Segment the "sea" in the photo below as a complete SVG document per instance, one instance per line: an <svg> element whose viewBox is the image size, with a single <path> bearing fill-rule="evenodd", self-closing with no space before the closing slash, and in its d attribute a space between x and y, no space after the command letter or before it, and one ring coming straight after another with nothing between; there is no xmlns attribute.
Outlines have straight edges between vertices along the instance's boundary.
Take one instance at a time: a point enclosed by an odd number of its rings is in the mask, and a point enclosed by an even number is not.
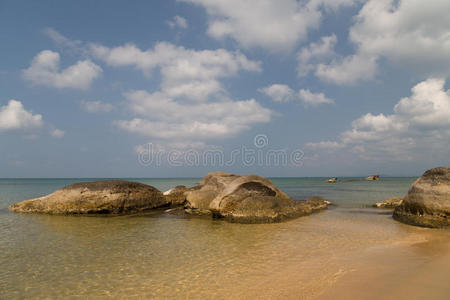
<svg viewBox="0 0 450 300"><path fill-rule="evenodd" d="M7 207L16 202L45 195L75 182L101 180L101 178L79 179L0 179L0 299L245 299L310 299L325 295L343 277L365 269L370 255L384 255L399 244L425 242L427 234L433 230L405 225L393 220L391 210L372 208L373 203L405 195L415 178L382 178L378 181L365 181L360 178L341 178L335 183L326 183L324 178L271 178L274 184L296 200L305 200L312 196L320 196L334 204L328 210L280 223L270 224L237 224L208 218L175 216L161 211L145 214L122 216L59 216L11 213ZM202 178L125 178L151 185L163 191L178 185L195 186ZM405 264L419 269L433 254L407 250L393 254L406 259Z"/></svg>

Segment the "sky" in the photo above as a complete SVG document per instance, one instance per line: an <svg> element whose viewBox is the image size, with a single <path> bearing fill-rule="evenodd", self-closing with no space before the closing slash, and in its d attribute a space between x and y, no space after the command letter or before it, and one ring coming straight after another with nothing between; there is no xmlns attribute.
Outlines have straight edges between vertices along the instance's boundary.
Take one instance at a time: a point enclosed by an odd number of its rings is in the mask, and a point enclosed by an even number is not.
<svg viewBox="0 0 450 300"><path fill-rule="evenodd" d="M248 173L274 177L307 176L364 176L375 174L386 176L416 176L433 167L450 164L450 0L428 0L426 6L419 0L251 0L53 1L0 0L0 178L51 177L203 177L207 172L220 170L243 174Z"/></svg>

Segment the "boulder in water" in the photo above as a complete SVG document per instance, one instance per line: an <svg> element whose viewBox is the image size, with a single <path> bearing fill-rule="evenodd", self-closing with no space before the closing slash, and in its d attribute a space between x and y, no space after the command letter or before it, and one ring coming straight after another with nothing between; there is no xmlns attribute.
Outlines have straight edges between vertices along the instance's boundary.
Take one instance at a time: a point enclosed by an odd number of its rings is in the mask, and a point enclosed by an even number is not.
<svg viewBox="0 0 450 300"><path fill-rule="evenodd" d="M248 223L266 223L282 221L286 219L310 214L315 211L326 208L330 203L318 197L305 201L294 201L287 195L276 187L269 179L254 175L247 175L241 176L233 174L221 172L207 174L199 187L193 188L187 192L186 211L189 213L212 213L213 217L219 218L223 218L231 222Z"/></svg>
<svg viewBox="0 0 450 300"><path fill-rule="evenodd" d="M70 185L63 188L49 195L35 199L27 200L14 204L9 207L11 211L23 213L73 214L120 214L140 212L168 205L167 201L159 190L151 186L140 183L120 180L104 180L106 181L83 182Z"/></svg>

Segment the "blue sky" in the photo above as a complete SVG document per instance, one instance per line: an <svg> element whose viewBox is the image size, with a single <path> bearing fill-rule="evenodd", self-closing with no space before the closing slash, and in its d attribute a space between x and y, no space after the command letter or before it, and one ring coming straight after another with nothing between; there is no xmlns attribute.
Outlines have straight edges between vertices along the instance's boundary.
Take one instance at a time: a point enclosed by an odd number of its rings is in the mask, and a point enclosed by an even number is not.
<svg viewBox="0 0 450 300"><path fill-rule="evenodd" d="M450 118L450 15L450 2L443 0L427 1L427 8L418 0L319 0L245 1L241 0L125 1L2 1L0 5L0 147L0 177L196 177L217 169L240 173L255 173L267 176L360 176L376 173L387 175L417 175L432 167L449 164ZM204 161L205 153L220 153L228 161L234 152L245 148L265 158L271 150L286 155L286 163L266 162L242 163L242 150L230 164ZM153 152L163 157L161 164L144 164L141 159L149 150L149 144ZM197 163L186 163L186 153L197 155ZM255 146L255 136L263 138L264 145ZM292 153L302 155L292 162Z"/></svg>

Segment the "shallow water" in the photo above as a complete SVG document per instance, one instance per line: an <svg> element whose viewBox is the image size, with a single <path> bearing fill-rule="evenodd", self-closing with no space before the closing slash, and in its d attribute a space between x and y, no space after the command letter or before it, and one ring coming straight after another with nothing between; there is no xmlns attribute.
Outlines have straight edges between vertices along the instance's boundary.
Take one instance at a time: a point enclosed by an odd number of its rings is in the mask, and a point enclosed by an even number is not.
<svg viewBox="0 0 450 300"><path fill-rule="evenodd" d="M167 298L225 299L234 298L314 298L323 294L363 266L366 253L390 251L395 245L410 245L428 241L430 232L447 242L448 232L418 228L401 224L392 220L390 211L369 208L371 204L390 197L404 195L415 178L388 178L375 182L354 181L331 184L324 183L322 178L275 178L273 182L295 199L305 199L313 195L320 195L338 205L326 211L310 216L276 224L235 224L204 218L184 218L157 212L140 216L93 217L26 215L9 213L5 208L13 202L43 195L80 179L0 180L0 299L41 298L62 299L70 297L77 298ZM164 190L179 184L194 185L199 179L135 179ZM424 254L410 257L415 261L431 259L434 254Z"/></svg>

